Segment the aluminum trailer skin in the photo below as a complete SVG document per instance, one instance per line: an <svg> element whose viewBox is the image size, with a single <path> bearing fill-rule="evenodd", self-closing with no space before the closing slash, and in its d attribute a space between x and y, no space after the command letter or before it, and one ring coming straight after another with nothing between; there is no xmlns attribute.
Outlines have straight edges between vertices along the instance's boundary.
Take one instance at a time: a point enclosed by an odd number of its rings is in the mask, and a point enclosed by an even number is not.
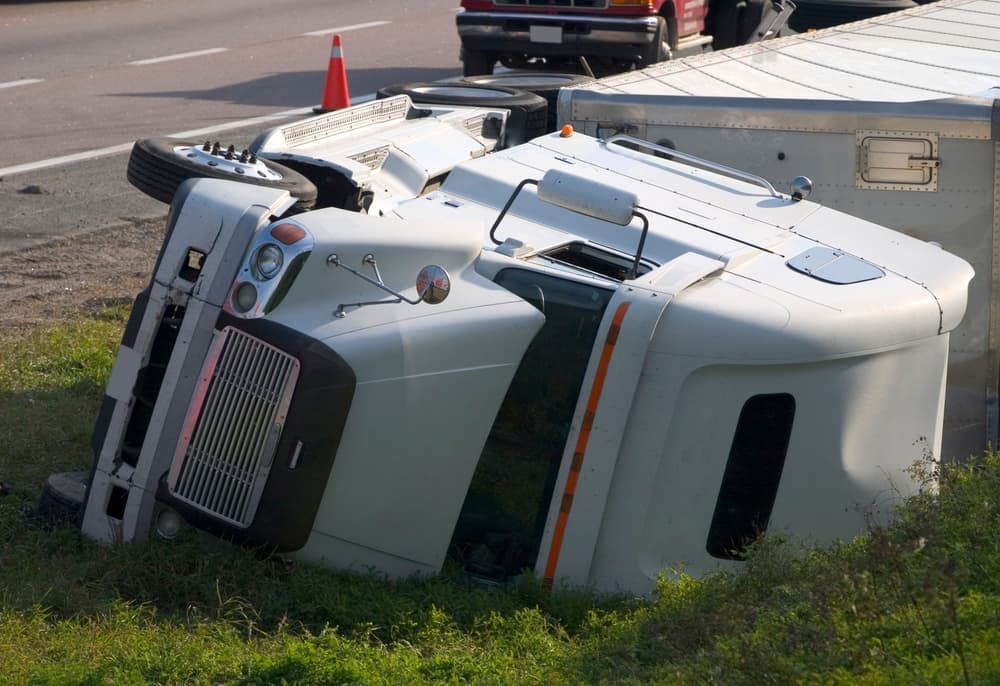
<svg viewBox="0 0 1000 686"><path fill-rule="evenodd" d="M972 263L977 275L970 286L968 315L952 337L942 457L960 459L1000 443L1000 405L997 398L1000 361L1000 89L1000 5L996 0L944 0L859 22L676 61L596 81L584 88L560 92L559 121L572 123L579 131L603 137L623 132L760 174L784 188L798 174L812 180L812 198L827 206L941 245Z"/></svg>
<svg viewBox="0 0 1000 686"><path fill-rule="evenodd" d="M865 511L914 489L906 469L940 445L949 335L964 315L970 264L933 245L776 191L766 180L734 170L665 159L662 151L631 138L602 141L567 131L457 164L439 189L399 203L382 217L330 208L289 215L292 199L283 191L212 179L188 180L174 199L155 273L133 308L95 429L93 467L81 520L85 535L113 543L176 533L180 521L227 538L342 570L377 570L392 576L438 573L448 559L487 583L505 583L528 569L549 582L649 594L662 567L681 563L694 574L738 563L740 546L766 529L820 542L852 536L864 529Z"/></svg>

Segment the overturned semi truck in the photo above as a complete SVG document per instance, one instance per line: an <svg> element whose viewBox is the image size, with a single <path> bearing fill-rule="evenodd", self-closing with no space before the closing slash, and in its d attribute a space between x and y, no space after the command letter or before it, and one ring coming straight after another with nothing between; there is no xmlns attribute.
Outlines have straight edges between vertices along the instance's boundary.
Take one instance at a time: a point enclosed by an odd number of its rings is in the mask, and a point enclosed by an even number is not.
<svg viewBox="0 0 1000 686"><path fill-rule="evenodd" d="M216 179L189 179L178 186L154 275L134 304L97 421L80 527L87 536L109 543L172 535L184 524L248 545L345 570L377 570L393 577L438 573L448 561L487 583L504 583L527 571L553 582L648 594L663 566L681 564L694 574L739 562L745 545L767 530L820 542L851 537L863 529L866 513L913 489L907 467L940 448L949 335L963 317L972 267L937 246L803 200L804 179L782 193L765 179L625 136L599 140L567 129L459 162L440 180L374 213L326 207L305 212L287 190Z"/></svg>

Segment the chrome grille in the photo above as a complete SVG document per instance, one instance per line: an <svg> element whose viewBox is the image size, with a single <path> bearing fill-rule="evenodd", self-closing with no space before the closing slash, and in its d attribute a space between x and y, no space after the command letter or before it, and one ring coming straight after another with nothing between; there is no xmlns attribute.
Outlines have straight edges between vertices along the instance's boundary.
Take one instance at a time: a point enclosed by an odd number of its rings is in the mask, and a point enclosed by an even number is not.
<svg viewBox="0 0 1000 686"><path fill-rule="evenodd" d="M374 170L378 170L387 158L389 154L389 145L384 145L360 153L352 154L347 157Z"/></svg>
<svg viewBox="0 0 1000 686"><path fill-rule="evenodd" d="M307 119L302 122L281 128L281 132L287 146L294 147L321 140L351 131L357 128L376 123L381 123L405 118L410 106L409 98L402 96L375 100L365 104Z"/></svg>
<svg viewBox="0 0 1000 686"><path fill-rule="evenodd" d="M295 358L262 341L229 326L217 333L202 372L197 393L190 409L168 478L170 492L178 498L238 526L247 527L252 521L271 465L299 372L299 363Z"/></svg>
<svg viewBox="0 0 1000 686"><path fill-rule="evenodd" d="M486 119L486 115L479 115L481 116L472 117L467 119L463 122L463 126L466 131L472 135L478 137L484 137L484 132Z"/></svg>

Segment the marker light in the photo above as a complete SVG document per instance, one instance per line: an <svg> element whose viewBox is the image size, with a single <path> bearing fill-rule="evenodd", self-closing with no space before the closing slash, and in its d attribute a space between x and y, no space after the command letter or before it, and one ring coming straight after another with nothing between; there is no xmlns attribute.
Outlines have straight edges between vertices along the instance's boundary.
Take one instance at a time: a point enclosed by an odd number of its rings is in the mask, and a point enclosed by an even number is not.
<svg viewBox="0 0 1000 686"><path fill-rule="evenodd" d="M574 131L572 124L566 124L561 127L560 136L566 138L564 137L569 137L573 135Z"/></svg>
<svg viewBox="0 0 1000 686"><path fill-rule="evenodd" d="M270 231L271 237L286 245L290 245L300 240L306 236L305 230L295 224L285 223L273 227Z"/></svg>

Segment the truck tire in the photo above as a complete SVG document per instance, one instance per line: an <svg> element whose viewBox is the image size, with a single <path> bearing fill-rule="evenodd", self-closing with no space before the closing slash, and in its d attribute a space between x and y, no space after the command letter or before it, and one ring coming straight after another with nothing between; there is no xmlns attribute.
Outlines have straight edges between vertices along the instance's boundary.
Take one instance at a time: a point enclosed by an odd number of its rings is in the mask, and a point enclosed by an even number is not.
<svg viewBox="0 0 1000 686"><path fill-rule="evenodd" d="M679 30L677 18L674 16L669 16L665 18L667 25L667 41L670 52L671 51L677 50L679 45Z"/></svg>
<svg viewBox="0 0 1000 686"><path fill-rule="evenodd" d="M46 526L58 526L68 523L79 524L85 499L89 472L85 471L50 474L43 485L37 512L39 523Z"/></svg>
<svg viewBox="0 0 1000 686"><path fill-rule="evenodd" d="M669 33L667 21L663 16L657 17L658 23L653 42L643 54L640 62L637 66L641 69L666 60L670 58L671 52L669 41Z"/></svg>
<svg viewBox="0 0 1000 686"><path fill-rule="evenodd" d="M377 99L403 94L408 95L414 103L479 107L508 109L509 113L504 144L508 146L516 145L546 133L548 105L544 98L533 93L512 88L461 83L412 82L382 87L376 93Z"/></svg>
<svg viewBox="0 0 1000 686"><path fill-rule="evenodd" d="M493 56L486 52L470 50L463 48L461 52L461 59L463 66L463 76L486 75L492 74L496 60Z"/></svg>
<svg viewBox="0 0 1000 686"><path fill-rule="evenodd" d="M240 161L240 153L219 146L168 138L139 139L133 146L127 166L127 179L135 187L152 198L168 204L172 201L178 187L184 181L191 178L216 178L287 190L297 201L294 207L297 211L310 209L316 203L317 187L303 175L279 163L254 157ZM235 155L230 159L225 158L230 154Z"/></svg>
<svg viewBox="0 0 1000 686"><path fill-rule="evenodd" d="M713 39L712 44L713 50L721 50L739 45L741 10L745 4L745 0L715 0L711 3L707 23Z"/></svg>
<svg viewBox="0 0 1000 686"><path fill-rule="evenodd" d="M460 82L478 85L499 86L531 92L544 98L548 104L547 123L547 131L551 132L557 130L557 100L560 89L566 87L577 87L593 82L593 78L583 74L562 73L554 72L506 72L501 74L470 76L463 78Z"/></svg>

